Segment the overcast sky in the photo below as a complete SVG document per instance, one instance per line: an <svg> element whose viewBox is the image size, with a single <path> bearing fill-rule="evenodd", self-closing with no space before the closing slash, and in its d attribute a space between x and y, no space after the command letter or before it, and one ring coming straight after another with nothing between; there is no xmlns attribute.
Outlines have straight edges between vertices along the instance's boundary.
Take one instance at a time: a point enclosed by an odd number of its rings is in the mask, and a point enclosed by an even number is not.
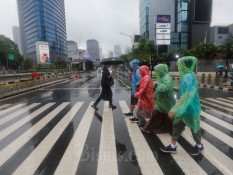
<svg viewBox="0 0 233 175"><path fill-rule="evenodd" d="M86 40L90 39L94 39L98 40L103 51L105 55L109 50L113 50L114 44L120 44L124 53L125 47L131 45L130 38L119 34L121 32L131 35L139 34L139 0L69 0L65 0L66 17L67 31L67 39L76 41L81 49L86 49ZM12 30L12 26L19 26L16 0L0 0L0 33L12 39L13 39ZM213 6L212 25L224 25L233 24L233 0L213 0L214 4Z"/></svg>

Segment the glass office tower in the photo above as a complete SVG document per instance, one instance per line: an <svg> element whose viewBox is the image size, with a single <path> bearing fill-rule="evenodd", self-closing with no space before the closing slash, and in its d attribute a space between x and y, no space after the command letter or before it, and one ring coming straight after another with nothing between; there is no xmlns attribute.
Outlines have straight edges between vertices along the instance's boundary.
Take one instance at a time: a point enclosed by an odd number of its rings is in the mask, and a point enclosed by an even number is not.
<svg viewBox="0 0 233 175"><path fill-rule="evenodd" d="M49 48L52 62L56 57L67 58L67 45L66 28L65 13L64 0L17 0L18 8L19 21L22 41L23 53L24 55L33 58L36 62L36 41L45 41L49 43Z"/></svg>
<svg viewBox="0 0 233 175"><path fill-rule="evenodd" d="M139 6L139 10L140 26L140 35L143 36L147 36L145 37L149 38L149 0L140 0Z"/></svg>

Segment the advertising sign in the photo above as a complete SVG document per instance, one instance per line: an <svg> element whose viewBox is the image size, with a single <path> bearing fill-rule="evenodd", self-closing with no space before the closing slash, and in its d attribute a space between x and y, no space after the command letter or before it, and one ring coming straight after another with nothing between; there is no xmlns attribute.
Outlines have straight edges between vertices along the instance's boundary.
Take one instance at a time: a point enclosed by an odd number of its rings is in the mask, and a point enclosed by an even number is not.
<svg viewBox="0 0 233 175"><path fill-rule="evenodd" d="M161 29L164 28L162 29L166 28L170 29L171 28L171 24L169 23L157 23L156 26L157 29Z"/></svg>
<svg viewBox="0 0 233 175"><path fill-rule="evenodd" d="M157 15L157 23L171 23L171 15Z"/></svg>
<svg viewBox="0 0 233 175"><path fill-rule="evenodd" d="M50 58L49 47L50 46L46 45L42 44L44 45L39 45L39 54L40 62L43 63L50 63Z"/></svg>
<svg viewBox="0 0 233 175"><path fill-rule="evenodd" d="M156 39L161 40L161 39L165 39L170 40L171 39L171 35L169 34L157 34L156 37Z"/></svg>
<svg viewBox="0 0 233 175"><path fill-rule="evenodd" d="M156 33L161 33L162 35L162 33L166 34L170 34L171 32L171 30L169 29L156 29Z"/></svg>
<svg viewBox="0 0 233 175"><path fill-rule="evenodd" d="M156 44L159 45L170 45L170 40L156 40Z"/></svg>

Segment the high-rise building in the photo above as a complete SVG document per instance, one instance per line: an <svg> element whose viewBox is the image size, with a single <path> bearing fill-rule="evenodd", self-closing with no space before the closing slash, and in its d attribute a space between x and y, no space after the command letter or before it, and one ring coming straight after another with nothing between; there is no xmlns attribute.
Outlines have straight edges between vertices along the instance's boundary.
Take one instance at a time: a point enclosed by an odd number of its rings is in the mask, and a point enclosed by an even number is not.
<svg viewBox="0 0 233 175"><path fill-rule="evenodd" d="M86 41L87 48L87 52L90 56L90 59L95 60L99 59L99 43L98 41L94 39L91 39Z"/></svg>
<svg viewBox="0 0 233 175"><path fill-rule="evenodd" d="M40 41L44 42L48 42L50 54L51 61L58 57L67 58L67 45L66 28L65 13L64 0L17 0L19 21L21 34L21 38L23 54L34 59L34 61L38 60L36 52L36 42Z"/></svg>
<svg viewBox="0 0 233 175"><path fill-rule="evenodd" d="M227 26L213 26L212 28L211 26L210 38L210 42L215 44L216 45L222 45L226 40L227 39L229 38L229 27Z"/></svg>
<svg viewBox="0 0 233 175"><path fill-rule="evenodd" d="M170 15L171 17L171 31L175 30L174 29L175 21L174 15L175 17L175 1L171 0L140 0L139 7L140 28L140 35L142 36L146 36L149 40L154 41L156 40L156 34L155 36L156 30L156 19L157 15Z"/></svg>
<svg viewBox="0 0 233 175"><path fill-rule="evenodd" d="M22 49L21 38L20 31L19 27L15 26L12 27L13 35L13 39L16 44L17 44L19 51L21 55L23 54Z"/></svg>
<svg viewBox="0 0 233 175"><path fill-rule="evenodd" d="M121 54L121 49L120 45L114 45L114 55L115 57L119 57Z"/></svg>
<svg viewBox="0 0 233 175"><path fill-rule="evenodd" d="M194 47L201 42L208 42L210 38L210 25L212 17L212 4L213 0L176 0L176 5L175 3L176 10L175 19L176 17L175 32L171 34L171 41L170 50L173 50L179 48L186 49L190 49Z"/></svg>
<svg viewBox="0 0 233 175"><path fill-rule="evenodd" d="M70 58L78 57L79 53L78 52L78 46L76 42L74 41L67 41L68 56Z"/></svg>

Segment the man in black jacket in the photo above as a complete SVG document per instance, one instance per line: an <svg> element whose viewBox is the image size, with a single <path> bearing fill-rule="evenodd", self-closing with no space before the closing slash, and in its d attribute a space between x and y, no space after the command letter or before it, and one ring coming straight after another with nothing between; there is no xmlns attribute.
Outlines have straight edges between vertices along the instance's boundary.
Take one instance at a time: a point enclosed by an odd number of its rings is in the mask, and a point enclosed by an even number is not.
<svg viewBox="0 0 233 175"><path fill-rule="evenodd" d="M110 66L107 62L102 69L102 73L101 84L102 89L101 93L94 103L91 106L96 110L98 110L97 106L98 104L101 100L102 99L108 101L109 101L109 108L116 109L116 106L112 104L112 93L111 86L109 86L108 81L112 80L113 79L114 71L114 70L110 73L108 69Z"/></svg>

